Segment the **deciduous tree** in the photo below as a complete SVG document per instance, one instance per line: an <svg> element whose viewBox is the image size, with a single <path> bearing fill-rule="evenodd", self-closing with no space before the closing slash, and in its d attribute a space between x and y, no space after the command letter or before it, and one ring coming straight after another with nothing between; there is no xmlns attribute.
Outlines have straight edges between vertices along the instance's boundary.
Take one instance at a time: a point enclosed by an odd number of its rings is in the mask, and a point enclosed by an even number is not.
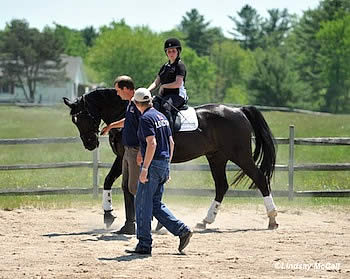
<svg viewBox="0 0 350 279"><path fill-rule="evenodd" d="M30 28L28 23L24 20L12 20L6 27L2 35L0 46L0 66L3 74L3 78L21 88L28 102L34 102L35 98L37 83L52 82L64 79L65 74L60 56L62 52L62 46L50 28L46 28L41 32L34 28Z"/></svg>
<svg viewBox="0 0 350 279"><path fill-rule="evenodd" d="M134 80L137 87L146 87L153 81L161 65L164 61L165 55L163 49L163 38L146 27L136 28L132 28L124 23L113 22L108 26L103 27L100 35L96 40L94 46L91 48L87 57L87 62L94 71L96 81L103 81L111 87L116 76L124 74L131 76Z"/></svg>
<svg viewBox="0 0 350 279"><path fill-rule="evenodd" d="M320 58L321 76L326 82L327 89L324 97L325 99L325 109L329 111L337 113L340 112L350 112L350 30L350 13L343 18L331 21L324 22L316 36L320 43Z"/></svg>
<svg viewBox="0 0 350 279"><path fill-rule="evenodd" d="M256 66L255 72L254 72L249 81L248 87L253 93L253 97L252 102L260 105L279 106L293 106L295 99L295 93L302 90L302 83L299 82L299 78L297 72L293 70L288 62L288 57L280 50L270 48L268 51L263 51L259 49L255 52Z"/></svg>

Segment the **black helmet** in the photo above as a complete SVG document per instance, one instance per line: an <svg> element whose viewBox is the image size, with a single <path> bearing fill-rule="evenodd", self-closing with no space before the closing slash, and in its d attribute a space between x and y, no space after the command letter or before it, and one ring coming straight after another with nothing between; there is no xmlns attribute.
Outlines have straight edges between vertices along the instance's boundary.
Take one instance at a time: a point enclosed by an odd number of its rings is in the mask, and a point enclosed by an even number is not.
<svg viewBox="0 0 350 279"><path fill-rule="evenodd" d="M180 53L182 49L181 44L179 40L175 38L170 38L166 40L164 44L164 51L166 51L166 49L171 48L176 48Z"/></svg>

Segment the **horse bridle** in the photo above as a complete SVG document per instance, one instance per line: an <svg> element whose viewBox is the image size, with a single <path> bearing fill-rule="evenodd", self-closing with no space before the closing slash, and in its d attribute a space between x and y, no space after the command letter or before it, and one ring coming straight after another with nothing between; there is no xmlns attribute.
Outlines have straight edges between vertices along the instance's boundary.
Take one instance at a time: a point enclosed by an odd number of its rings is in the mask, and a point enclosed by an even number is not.
<svg viewBox="0 0 350 279"><path fill-rule="evenodd" d="M71 115L74 119L77 119L78 116L86 114L88 116L92 119L94 123L93 128L92 130L87 130L86 132L82 133L80 133L80 137L83 141L83 139L88 137L87 133L88 134L92 133L91 132L95 134L99 134L99 126L100 121L98 120L90 113L85 104L85 97L84 94L81 98L81 99L83 103L83 107L80 111L76 113ZM73 122L76 123L76 121Z"/></svg>

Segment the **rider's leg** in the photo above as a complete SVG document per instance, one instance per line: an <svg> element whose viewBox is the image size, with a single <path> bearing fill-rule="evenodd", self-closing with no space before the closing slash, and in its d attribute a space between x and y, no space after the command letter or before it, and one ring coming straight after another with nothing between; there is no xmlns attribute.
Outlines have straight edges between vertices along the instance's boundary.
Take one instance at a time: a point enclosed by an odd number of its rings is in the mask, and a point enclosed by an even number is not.
<svg viewBox="0 0 350 279"><path fill-rule="evenodd" d="M162 102L162 108L161 112L166 116L169 121L170 129L171 127L172 133L174 130L174 120L172 112L175 111L182 106L185 102L185 101L181 96L177 95L167 95L163 97Z"/></svg>
<svg viewBox="0 0 350 279"><path fill-rule="evenodd" d="M161 99L159 96L155 96L152 101L153 105L153 106L156 110L161 111L162 108L161 107L162 100Z"/></svg>

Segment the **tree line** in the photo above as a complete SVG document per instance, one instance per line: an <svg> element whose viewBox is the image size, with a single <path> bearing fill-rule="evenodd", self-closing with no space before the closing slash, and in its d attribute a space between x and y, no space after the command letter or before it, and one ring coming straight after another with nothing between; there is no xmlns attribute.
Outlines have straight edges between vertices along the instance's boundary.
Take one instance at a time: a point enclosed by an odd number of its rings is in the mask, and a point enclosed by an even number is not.
<svg viewBox="0 0 350 279"><path fill-rule="evenodd" d="M41 32L32 27L24 20L12 20L0 33L0 67L2 74L2 79L13 82L28 95L28 100L34 100L36 82L52 82L58 79L57 74L62 72L63 66L60 59L60 54L83 57L90 80L96 83L102 83L111 87L116 76L124 73L133 77L137 86L144 87L149 85L166 59L163 49L163 41L170 37L177 37L183 42L182 59L186 65L188 72L186 84L191 104L212 102L217 103L249 104L293 107L337 113L350 113L350 0L321 0L317 8L305 11L301 17L289 13L287 9L268 9L268 16L263 19L251 5L244 5L237 14L229 17L232 22L231 38L225 37L221 28L212 26L196 8L186 12L181 21L173 30L157 33L144 26L131 28L124 20L110 23L97 29L92 26L77 30L57 24L52 27L45 27Z"/></svg>

